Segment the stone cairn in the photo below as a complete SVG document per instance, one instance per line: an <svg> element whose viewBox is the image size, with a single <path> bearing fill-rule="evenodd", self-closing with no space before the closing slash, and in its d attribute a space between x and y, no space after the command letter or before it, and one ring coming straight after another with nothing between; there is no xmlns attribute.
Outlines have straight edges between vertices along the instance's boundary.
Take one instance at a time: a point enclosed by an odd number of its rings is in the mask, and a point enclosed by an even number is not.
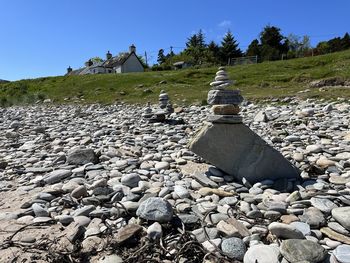
<svg viewBox="0 0 350 263"><path fill-rule="evenodd" d="M172 106L171 102L167 93L163 90L161 90L159 97L159 108L163 110L164 114L168 115L174 112L174 110Z"/></svg>
<svg viewBox="0 0 350 263"><path fill-rule="evenodd" d="M223 67L220 67L217 73L214 81L209 84L213 87L208 93L208 104L212 105L212 113L208 116L207 120L189 144L189 149L208 162L230 175L234 176L239 181L253 183L269 180L290 179L296 181L300 179L298 170L280 153L272 147L267 144L262 138L242 122L242 118L239 114L240 109L239 105L243 100L239 90L228 90L227 88L234 83L229 78Z"/></svg>
<svg viewBox="0 0 350 263"><path fill-rule="evenodd" d="M242 123L242 117L238 114L240 110L239 105L243 100L239 90L228 90L227 88L233 84L234 82L230 80L226 72L224 67L220 67L218 72L216 73L215 80L210 83L211 89L208 93L208 97L207 100L208 104L212 105L212 115L209 115L208 120L214 123Z"/></svg>
<svg viewBox="0 0 350 263"><path fill-rule="evenodd" d="M150 102L147 102L147 105L145 109L144 108L144 112L142 116L145 118L151 118L153 115L153 110L152 110Z"/></svg>
<svg viewBox="0 0 350 263"><path fill-rule="evenodd" d="M154 110L152 110L152 109L149 101L144 111L143 117L149 119L150 122L163 122L166 120L166 116L169 115L174 112L173 106L172 105L169 99L169 95L163 90L161 90L159 97L159 102L158 106L159 107Z"/></svg>

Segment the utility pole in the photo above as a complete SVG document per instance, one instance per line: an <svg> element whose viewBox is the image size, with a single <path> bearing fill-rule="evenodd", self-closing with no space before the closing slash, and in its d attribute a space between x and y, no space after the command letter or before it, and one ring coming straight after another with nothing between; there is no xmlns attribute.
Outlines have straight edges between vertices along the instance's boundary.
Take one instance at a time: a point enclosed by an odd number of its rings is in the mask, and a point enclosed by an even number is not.
<svg viewBox="0 0 350 263"><path fill-rule="evenodd" d="M145 50L145 61L147 66L148 66L148 62L147 53Z"/></svg>
<svg viewBox="0 0 350 263"><path fill-rule="evenodd" d="M172 60L173 50L173 46L170 46L170 65L172 68Z"/></svg>

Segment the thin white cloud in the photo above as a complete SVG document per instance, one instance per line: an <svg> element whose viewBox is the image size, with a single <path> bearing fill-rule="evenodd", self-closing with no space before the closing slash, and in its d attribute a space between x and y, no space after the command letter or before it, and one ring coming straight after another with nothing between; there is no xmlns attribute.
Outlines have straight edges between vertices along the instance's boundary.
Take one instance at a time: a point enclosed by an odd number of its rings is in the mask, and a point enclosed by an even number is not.
<svg viewBox="0 0 350 263"><path fill-rule="evenodd" d="M224 20L217 25L220 27L227 27L231 26L232 22L229 20Z"/></svg>

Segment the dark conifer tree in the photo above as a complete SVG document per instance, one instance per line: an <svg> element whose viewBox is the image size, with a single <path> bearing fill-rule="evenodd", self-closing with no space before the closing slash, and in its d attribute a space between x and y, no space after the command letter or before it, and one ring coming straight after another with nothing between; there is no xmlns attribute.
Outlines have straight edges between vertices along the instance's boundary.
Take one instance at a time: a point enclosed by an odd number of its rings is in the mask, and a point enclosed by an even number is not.
<svg viewBox="0 0 350 263"><path fill-rule="evenodd" d="M254 39L250 44L248 47L247 51L246 52L246 56L256 56L260 57L260 53L261 53L259 41L256 39Z"/></svg>
<svg viewBox="0 0 350 263"><path fill-rule="evenodd" d="M231 32L232 31L228 31L224 37L221 43L220 52L221 62L224 64L228 63L228 61L230 58L234 58L242 56L242 51L239 49L238 44L233 35Z"/></svg>
<svg viewBox="0 0 350 263"><path fill-rule="evenodd" d="M261 50L261 56L262 60L275 60L280 59L282 54L286 54L288 51L288 42L284 36L280 33L280 28L273 26L267 25L260 34Z"/></svg>
<svg viewBox="0 0 350 263"><path fill-rule="evenodd" d="M341 42L342 48L342 50L345 50L350 48L350 35L347 33L345 33L345 34L341 41L342 43Z"/></svg>
<svg viewBox="0 0 350 263"><path fill-rule="evenodd" d="M164 49L160 49L158 53L158 56L157 61L159 65L163 64L166 60L166 57L164 53Z"/></svg>
<svg viewBox="0 0 350 263"><path fill-rule="evenodd" d="M197 64L201 64L203 61L206 44L205 46L205 37L201 29L197 34L192 35L188 40L186 44L186 49L184 50L186 54L190 56L193 60L192 63Z"/></svg>

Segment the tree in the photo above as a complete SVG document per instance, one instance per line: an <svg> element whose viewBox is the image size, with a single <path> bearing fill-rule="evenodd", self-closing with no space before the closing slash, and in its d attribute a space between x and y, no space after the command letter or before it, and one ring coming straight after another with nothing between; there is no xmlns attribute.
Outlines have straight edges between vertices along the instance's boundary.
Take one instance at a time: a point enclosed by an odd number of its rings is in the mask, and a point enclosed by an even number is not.
<svg viewBox="0 0 350 263"><path fill-rule="evenodd" d="M299 52L304 56L310 51L311 47L310 41L310 37L306 35L304 35L300 44L300 45L299 49L300 48Z"/></svg>
<svg viewBox="0 0 350 263"><path fill-rule="evenodd" d="M288 58L302 57L306 55L309 51L311 47L310 43L310 39L309 36L306 35L301 38L301 37L294 34L289 34L286 41L287 41L288 45Z"/></svg>
<svg viewBox="0 0 350 263"><path fill-rule="evenodd" d="M213 41L212 41L208 44L207 49L210 57L211 54L212 60L209 59L209 62L216 64L219 63L220 59L220 49L218 45Z"/></svg>
<svg viewBox="0 0 350 263"><path fill-rule="evenodd" d="M330 50L330 52L334 52L341 51L342 49L342 39L339 37L335 37L337 38L334 38L328 41L329 46Z"/></svg>
<svg viewBox="0 0 350 263"><path fill-rule="evenodd" d="M203 61L203 57L206 46L205 43L205 37L202 31L200 29L198 33L193 35L189 38L188 39L186 46L185 53L193 58L193 63L196 64L201 64Z"/></svg>
<svg viewBox="0 0 350 263"><path fill-rule="evenodd" d="M187 49L193 47L197 47L198 45L198 43L197 34L194 34L188 38L186 43L186 47Z"/></svg>
<svg viewBox="0 0 350 263"><path fill-rule="evenodd" d="M258 40L256 39L254 39L250 44L248 47L247 51L246 52L246 56L256 56L260 57L261 52L261 48Z"/></svg>
<svg viewBox="0 0 350 263"><path fill-rule="evenodd" d="M90 59L93 63L94 64L96 64L105 61L103 59L97 56L95 57L94 57Z"/></svg>
<svg viewBox="0 0 350 263"><path fill-rule="evenodd" d="M300 37L297 35L290 33L292 34L289 34L287 38L288 40L289 48L289 52L294 52L295 54L298 50L300 45Z"/></svg>
<svg viewBox="0 0 350 263"><path fill-rule="evenodd" d="M261 54L262 60L275 60L280 59L281 55L287 53L289 49L288 46L289 45L287 40L280 32L280 28L273 26L267 25L260 34L260 39L262 48L261 49Z"/></svg>
<svg viewBox="0 0 350 263"><path fill-rule="evenodd" d="M319 42L316 47L316 52L318 55L322 55L325 54L330 53L330 47L328 42L326 41L321 41L323 42Z"/></svg>
<svg viewBox="0 0 350 263"><path fill-rule="evenodd" d="M260 38L262 45L266 45L277 49L280 49L281 45L281 41L285 38L281 35L280 30L281 29L274 26L268 26L270 25L266 26L260 34Z"/></svg>
<svg viewBox="0 0 350 263"><path fill-rule="evenodd" d="M204 48L206 47L205 41L205 37L201 29L200 29L198 33L197 34L197 45L198 47L203 49Z"/></svg>
<svg viewBox="0 0 350 263"><path fill-rule="evenodd" d="M342 43L341 42L342 48L342 50L345 50L350 48L350 35L347 33L345 33L345 34L341 41Z"/></svg>
<svg viewBox="0 0 350 263"><path fill-rule="evenodd" d="M230 58L233 58L242 56L242 51L238 48L238 44L230 30L225 34L225 35L221 43L220 52L221 62L224 64L226 64Z"/></svg>
<svg viewBox="0 0 350 263"><path fill-rule="evenodd" d="M160 49L158 52L158 56L157 61L159 65L163 64L166 60L166 56L164 54L164 49Z"/></svg>
<svg viewBox="0 0 350 263"><path fill-rule="evenodd" d="M172 50L171 50L169 54L167 56L171 57L170 58L176 55L175 54Z"/></svg>

